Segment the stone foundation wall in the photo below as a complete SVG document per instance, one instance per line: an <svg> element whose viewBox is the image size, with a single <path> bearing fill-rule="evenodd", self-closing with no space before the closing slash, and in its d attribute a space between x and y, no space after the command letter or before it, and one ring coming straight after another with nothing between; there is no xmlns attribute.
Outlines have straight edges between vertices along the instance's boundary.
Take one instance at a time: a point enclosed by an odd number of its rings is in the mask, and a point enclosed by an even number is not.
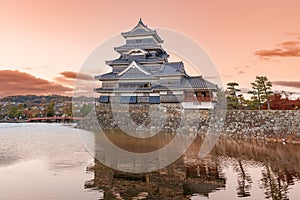
<svg viewBox="0 0 300 200"><path fill-rule="evenodd" d="M163 103L159 104L121 104L111 107L110 104L99 104L96 109L97 117L101 128L106 129L111 129L120 128L124 130L132 131L139 130L143 131L148 130L154 130L152 131L160 130L164 132L173 132L184 126L183 123L188 123L183 118L189 119L189 124L186 125L186 127L197 129L202 118L202 120L206 121L209 115L209 111L195 112L185 112L183 115L181 104L171 103ZM206 124L203 121L202 124Z"/></svg>
<svg viewBox="0 0 300 200"><path fill-rule="evenodd" d="M249 136L254 137L271 137L282 138L292 134L300 134L300 111L278 111L273 110L269 111L265 110L260 111L244 110L234 111L236 110L227 110L225 118L225 122L222 123L222 119L211 119L212 113L208 110L183 110L180 104L165 103L163 104L123 104L113 107L113 113L110 104L99 104L96 108L96 112L99 123L102 129L116 129L120 128L132 131L138 130L143 131L149 130L153 131L160 130L164 132L173 132L182 129L191 132L205 133L208 129L209 125L214 126L222 126L222 134L227 135L241 137ZM86 119L77 126L80 128L93 129L93 119ZM208 122L213 120L213 124ZM117 125L115 118L118 122Z"/></svg>
<svg viewBox="0 0 300 200"><path fill-rule="evenodd" d="M246 110L244 111L227 111L226 118L226 122L224 128L224 133L228 135L242 135L240 136L248 135L258 137L268 137L283 138L288 135L300 133L300 110L291 111L293 110L265 110L257 111L259 110L250 111Z"/></svg>

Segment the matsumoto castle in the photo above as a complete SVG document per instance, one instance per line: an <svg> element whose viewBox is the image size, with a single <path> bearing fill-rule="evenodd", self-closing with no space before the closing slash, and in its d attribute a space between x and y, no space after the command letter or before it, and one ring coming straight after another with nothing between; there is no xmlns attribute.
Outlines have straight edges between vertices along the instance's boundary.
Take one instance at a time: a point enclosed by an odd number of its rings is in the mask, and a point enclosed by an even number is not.
<svg viewBox="0 0 300 200"><path fill-rule="evenodd" d="M115 102L119 103L142 104L148 103L152 104L167 103L181 103L183 108L192 109L213 109L215 105L215 99L218 89L217 85L210 82L202 78L202 76L190 76L186 73L183 62L168 62L169 55L162 47L163 40L159 36L156 31L149 28L140 20L137 25L131 30L120 34L126 39L126 44L113 49L120 54L120 57L114 60L106 61L107 65L111 66L112 72L96 76L96 79L102 82L102 87L94 90L100 94L99 103L106 103Z"/></svg>

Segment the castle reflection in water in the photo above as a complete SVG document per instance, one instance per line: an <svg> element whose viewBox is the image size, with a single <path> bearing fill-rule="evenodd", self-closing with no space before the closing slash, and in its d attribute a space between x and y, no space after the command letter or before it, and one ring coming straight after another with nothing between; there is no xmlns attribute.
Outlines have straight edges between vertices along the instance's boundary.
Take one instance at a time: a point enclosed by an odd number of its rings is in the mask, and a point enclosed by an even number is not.
<svg viewBox="0 0 300 200"><path fill-rule="evenodd" d="M92 188L104 191L104 199L190 199L194 194L204 198L221 191L225 193L222 198L212 198L215 199L226 199L231 197L225 191L230 189L229 182L234 182L234 192L236 197L253 197L256 189L261 190L261 199L289 199L289 189L300 180L300 154L298 145L277 143L268 143L264 141L258 141L225 139L219 139L217 144L209 155L200 160L197 155L202 142L202 138L198 137L184 155L179 158L176 162L160 170L148 173L138 174L127 173L115 170L103 165L96 158L94 165L86 170L94 172L94 179L90 180L85 183L85 188ZM120 146L125 145L124 143L135 144L128 139L122 140L122 133L115 132L111 139L120 140L115 142ZM233 170L233 174L224 173L230 166ZM165 135L161 135L161 142L166 143ZM253 168L258 169L253 173L249 173Z"/></svg>

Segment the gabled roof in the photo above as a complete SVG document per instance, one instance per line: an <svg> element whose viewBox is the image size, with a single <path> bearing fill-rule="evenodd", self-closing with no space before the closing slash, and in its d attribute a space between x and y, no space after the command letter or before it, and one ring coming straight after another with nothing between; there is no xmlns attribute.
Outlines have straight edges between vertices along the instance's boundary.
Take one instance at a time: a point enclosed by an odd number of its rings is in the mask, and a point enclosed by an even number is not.
<svg viewBox="0 0 300 200"><path fill-rule="evenodd" d="M142 80L140 79L146 80L150 80L157 79L157 77L153 77L155 76L145 74L140 71L136 69L131 69L124 74L120 76L115 73L112 72L101 75L95 77L96 79L101 81L102 80L136 80Z"/></svg>
<svg viewBox="0 0 300 200"><path fill-rule="evenodd" d="M167 62L169 63L164 63L161 67L160 71L158 71L158 72L154 74L158 76L177 75L184 75L186 74L184 69L184 65L183 62Z"/></svg>
<svg viewBox="0 0 300 200"><path fill-rule="evenodd" d="M157 79L157 77L155 77L145 68L141 65L134 61L132 61L125 69L118 73L115 73L111 72L98 76L94 77L99 80L108 79L131 79L135 80L140 79Z"/></svg>
<svg viewBox="0 0 300 200"><path fill-rule="evenodd" d="M133 80L140 79L158 79L150 74L152 73L148 74L143 73L140 69L136 68L132 68L130 69L120 76L117 75L118 78L119 76L119 79L129 79Z"/></svg>
<svg viewBox="0 0 300 200"><path fill-rule="evenodd" d="M197 76L191 77L189 76L184 78L182 83L181 84L163 85L156 85L151 88L154 90L197 90L207 90L216 91L218 90L218 86L202 78L202 76Z"/></svg>
<svg viewBox="0 0 300 200"><path fill-rule="evenodd" d="M128 66L128 67L124 69L124 70L117 74L120 76L124 74L129 72L130 71L138 71L142 72L142 73L147 75L151 75L151 73L142 66L138 64L134 61L132 61Z"/></svg>
<svg viewBox="0 0 300 200"><path fill-rule="evenodd" d="M136 36L151 35L155 38L158 43L163 43L163 40L160 38L155 30L152 30L145 25L140 18L140 19L137 25L131 30L127 32L122 32L121 34L124 38L129 37Z"/></svg>
<svg viewBox="0 0 300 200"><path fill-rule="evenodd" d="M217 90L218 88L218 86L217 85L210 82L206 80L201 76L195 76L193 77L187 77L187 81L185 85L187 87L191 87L195 89L206 89Z"/></svg>

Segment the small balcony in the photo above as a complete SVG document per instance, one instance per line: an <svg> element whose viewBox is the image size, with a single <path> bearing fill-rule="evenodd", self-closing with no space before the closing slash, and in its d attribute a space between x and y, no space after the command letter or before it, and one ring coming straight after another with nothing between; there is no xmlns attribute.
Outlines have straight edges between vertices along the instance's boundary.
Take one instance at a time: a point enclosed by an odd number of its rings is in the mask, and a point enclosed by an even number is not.
<svg viewBox="0 0 300 200"><path fill-rule="evenodd" d="M210 102L214 101L213 98L209 97L184 97L184 101L187 102Z"/></svg>

